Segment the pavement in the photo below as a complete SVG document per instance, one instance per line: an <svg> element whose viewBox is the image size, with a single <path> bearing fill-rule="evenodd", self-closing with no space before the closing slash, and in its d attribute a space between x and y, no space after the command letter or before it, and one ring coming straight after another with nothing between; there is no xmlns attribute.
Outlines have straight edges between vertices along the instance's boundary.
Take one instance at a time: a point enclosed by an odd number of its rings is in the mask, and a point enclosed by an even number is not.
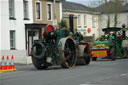
<svg viewBox="0 0 128 85"><path fill-rule="evenodd" d="M95 61L91 61L91 63L87 66L77 66L73 68L69 69L63 69L59 66L55 66L51 67L46 70L37 70L32 64L28 65L19 64L15 64L15 66L17 70L16 72L12 72L0 74L0 85L128 85L128 59L119 59L115 61L113 61L105 59L100 59L102 60Z"/></svg>

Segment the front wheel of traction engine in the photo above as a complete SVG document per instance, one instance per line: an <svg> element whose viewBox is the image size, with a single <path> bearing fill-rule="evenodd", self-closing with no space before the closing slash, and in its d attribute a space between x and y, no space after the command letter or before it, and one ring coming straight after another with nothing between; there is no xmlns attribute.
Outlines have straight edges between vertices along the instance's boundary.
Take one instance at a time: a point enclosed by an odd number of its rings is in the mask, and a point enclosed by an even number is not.
<svg viewBox="0 0 128 85"><path fill-rule="evenodd" d="M32 53L31 51L32 55L32 60L33 64L36 68L40 70L42 69L46 69L49 67L45 65L45 47L43 43L35 43L32 47Z"/></svg>
<svg viewBox="0 0 128 85"><path fill-rule="evenodd" d="M116 50L113 46L113 48L111 48L111 52L110 57L112 61L116 60Z"/></svg>
<svg viewBox="0 0 128 85"><path fill-rule="evenodd" d="M127 53L128 55L127 50L127 48L124 48L121 52L121 57L123 58L127 58Z"/></svg>
<svg viewBox="0 0 128 85"><path fill-rule="evenodd" d="M62 43L62 47L60 48L64 51L62 52L60 52L60 56L61 60L59 60L63 62L60 63L62 68L70 68L75 66L76 64L77 57L76 56L76 51L75 44L72 39L68 38L63 38L58 42L61 43Z"/></svg>
<svg viewBox="0 0 128 85"><path fill-rule="evenodd" d="M44 61L41 59L33 58L32 56L32 61L34 65L38 70L47 69L49 67L45 65L44 66L42 62Z"/></svg>

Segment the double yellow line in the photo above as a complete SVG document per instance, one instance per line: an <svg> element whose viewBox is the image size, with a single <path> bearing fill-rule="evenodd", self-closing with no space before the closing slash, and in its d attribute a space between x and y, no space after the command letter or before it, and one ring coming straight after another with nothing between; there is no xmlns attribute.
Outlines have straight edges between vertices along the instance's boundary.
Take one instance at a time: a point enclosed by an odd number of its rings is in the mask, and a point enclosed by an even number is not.
<svg viewBox="0 0 128 85"><path fill-rule="evenodd" d="M15 69L12 69L8 70L0 70L0 74L3 73L9 72L13 72L17 70Z"/></svg>

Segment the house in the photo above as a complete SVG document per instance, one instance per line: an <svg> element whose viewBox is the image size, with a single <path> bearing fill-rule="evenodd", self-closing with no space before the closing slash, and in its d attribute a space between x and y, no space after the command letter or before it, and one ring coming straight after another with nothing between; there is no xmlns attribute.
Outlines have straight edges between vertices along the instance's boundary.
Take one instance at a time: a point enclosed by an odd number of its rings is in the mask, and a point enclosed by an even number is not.
<svg viewBox="0 0 128 85"><path fill-rule="evenodd" d="M103 4L97 7L93 8L88 7L84 5L76 3L66 1L62 2L63 14L64 15L63 17L65 20L65 14L66 16L73 15L75 16L77 20L74 20L74 24L75 24L74 28L77 28L77 31L82 33L85 36L93 36L91 35L95 34L96 38L102 35L103 35L102 28L106 28L107 26L107 14L109 10L110 12L110 27L113 27L114 25L114 12L112 12L114 8L115 3L111 1L108 2L106 7L106 4ZM122 1L118 3L119 11L117 18L118 24L117 22L117 27L121 27L125 24L126 27L128 27L128 3L124 3L123 0ZM91 30L91 32L88 32L88 28L92 29Z"/></svg>
<svg viewBox="0 0 128 85"><path fill-rule="evenodd" d="M91 36L95 35L96 38L99 37L99 25L98 21L99 23L99 18L100 14L99 12L95 12L93 8L88 7L84 5L72 2L65 1L63 2L62 3L63 17L64 19L68 17L65 16L74 15L74 29L77 29L77 31L82 33L84 37L85 36ZM89 33L88 30L88 29L91 29Z"/></svg>
<svg viewBox="0 0 128 85"><path fill-rule="evenodd" d="M56 4L55 10L56 14L55 13L56 18L54 19L54 8L53 1L55 0L2 0L1 2L0 0L1 10L0 17L1 21L0 26L0 62L1 60L1 56L7 56L11 57L13 54L14 58L14 61L17 63L31 63L31 59L30 54L31 48L34 40L43 38L42 37L42 34L41 34L47 24L51 24L51 25L55 24L55 21L53 20L56 20L56 24L58 22L60 22L62 15L62 9L61 2L58 0L56 0L55 4ZM54 24L53 22L54 21Z"/></svg>
<svg viewBox="0 0 128 85"><path fill-rule="evenodd" d="M15 62L20 63L27 63L26 52L25 47L26 49L25 40L25 25L23 24L31 23L33 22L32 5L32 0L2 0L1 2L0 0L0 4L2 8L1 7L1 12L0 16L1 20L0 31L0 57L3 56L5 56L6 59L6 55L7 56L11 57L13 55L15 59ZM1 61L1 57L0 59Z"/></svg>
<svg viewBox="0 0 128 85"><path fill-rule="evenodd" d="M108 5L103 4L95 8L96 11L101 13L99 20L100 35L100 36L103 35L102 29L107 27L107 22L108 18L107 17L108 11L110 11L109 16L110 14L110 27L114 27L114 17L115 15L113 11L112 12L112 8L115 8L111 6L114 6L114 2L111 1L106 4ZM128 28L128 4L126 3L127 4L120 2L118 4L119 10L118 8L117 22L117 27L122 27L122 25L126 25L124 26ZM128 36L128 33L127 34Z"/></svg>
<svg viewBox="0 0 128 85"><path fill-rule="evenodd" d="M42 39L43 37L43 32L46 26L49 25L54 25L54 0L32 0L33 4L32 2L33 10L32 8L33 12L33 23L25 24L25 36L26 34L25 38L26 42L25 41L26 45L26 55L30 57L31 55L31 48L34 41L35 40ZM56 24L60 22L62 18L62 5L60 1L58 0L56 0L55 5L55 10ZM58 26L56 26L56 29L58 29Z"/></svg>

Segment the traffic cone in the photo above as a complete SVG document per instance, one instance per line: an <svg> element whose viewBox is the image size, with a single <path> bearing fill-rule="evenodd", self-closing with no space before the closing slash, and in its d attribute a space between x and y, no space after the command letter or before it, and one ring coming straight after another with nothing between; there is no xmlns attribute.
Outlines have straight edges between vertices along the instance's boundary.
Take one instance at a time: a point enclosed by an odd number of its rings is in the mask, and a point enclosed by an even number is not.
<svg viewBox="0 0 128 85"><path fill-rule="evenodd" d="M0 73L2 73L2 70L0 70Z"/></svg>
<svg viewBox="0 0 128 85"><path fill-rule="evenodd" d="M7 56L6 63L6 68L5 66L6 71L10 71L9 60L9 56Z"/></svg>
<svg viewBox="0 0 128 85"><path fill-rule="evenodd" d="M0 69L1 70L5 70L5 66L4 55L2 58L2 63Z"/></svg>
<svg viewBox="0 0 128 85"><path fill-rule="evenodd" d="M1 73L2 73L1 69L0 72Z"/></svg>
<svg viewBox="0 0 128 85"><path fill-rule="evenodd" d="M14 66L14 59L13 61L14 57L12 55L11 59L11 63L10 68L11 71L16 71L16 68Z"/></svg>
<svg viewBox="0 0 128 85"><path fill-rule="evenodd" d="M0 67L0 73L2 73L1 66Z"/></svg>
<svg viewBox="0 0 128 85"><path fill-rule="evenodd" d="M1 72L6 72L5 62L4 59L4 55L2 58L2 64L0 68Z"/></svg>

